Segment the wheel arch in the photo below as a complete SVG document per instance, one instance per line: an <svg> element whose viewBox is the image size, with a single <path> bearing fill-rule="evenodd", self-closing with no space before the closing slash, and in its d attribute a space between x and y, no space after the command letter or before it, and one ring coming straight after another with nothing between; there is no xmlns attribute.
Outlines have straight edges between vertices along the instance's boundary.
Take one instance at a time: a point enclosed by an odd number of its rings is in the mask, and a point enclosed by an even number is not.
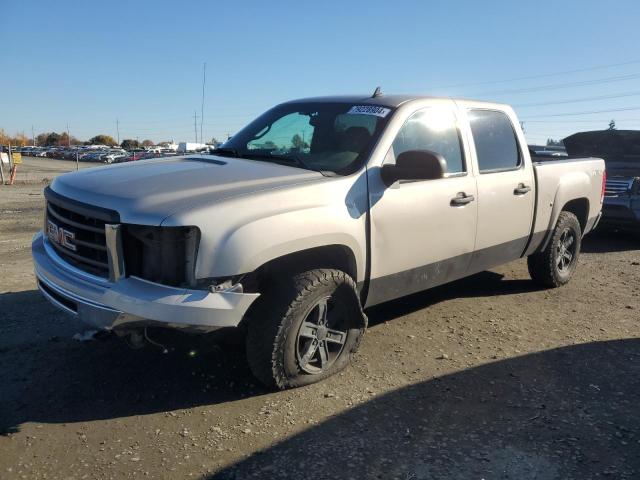
<svg viewBox="0 0 640 480"><path fill-rule="evenodd" d="M588 198L584 197L580 197L569 201L564 204L561 210L562 211L573 213L577 218L581 228L583 235L587 224L590 206Z"/></svg>
<svg viewBox="0 0 640 480"><path fill-rule="evenodd" d="M562 175L553 199L553 203L544 239L536 251L543 251L547 246L560 214L563 211L568 211L574 214L578 218L583 234L588 221L590 205L589 200L585 193L591 191L590 177L584 172L577 171Z"/></svg>
<svg viewBox="0 0 640 480"><path fill-rule="evenodd" d="M249 289L261 292L266 290L273 279L283 275L290 275L314 269L335 269L343 271L356 281L358 277L358 267L355 252L345 244L330 244L292 252L269 260L253 271L244 276L243 282Z"/></svg>

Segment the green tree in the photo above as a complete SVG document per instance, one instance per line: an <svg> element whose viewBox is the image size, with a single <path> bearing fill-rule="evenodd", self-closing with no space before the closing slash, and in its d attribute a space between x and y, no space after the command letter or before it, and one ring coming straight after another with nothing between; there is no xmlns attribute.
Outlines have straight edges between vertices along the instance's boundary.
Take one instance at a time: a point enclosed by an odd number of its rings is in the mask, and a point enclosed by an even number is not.
<svg viewBox="0 0 640 480"><path fill-rule="evenodd" d="M299 134L295 134L292 138L291 143L293 148L300 150L309 146L302 138Z"/></svg>
<svg viewBox="0 0 640 480"><path fill-rule="evenodd" d="M88 143L94 145L102 145L113 146L117 145L117 143L114 138L108 135L101 134L93 137L89 139Z"/></svg>
<svg viewBox="0 0 640 480"><path fill-rule="evenodd" d="M132 149L139 148L140 146L139 142L137 140L133 139L126 139L121 142L121 147L126 150L130 150Z"/></svg>
<svg viewBox="0 0 640 480"><path fill-rule="evenodd" d="M154 146L154 142L152 140L146 139L144 141L143 139L142 146L145 147L150 147Z"/></svg>
<svg viewBox="0 0 640 480"><path fill-rule="evenodd" d="M36 136L36 141L37 145L42 146L47 146L47 139L48 133L41 133Z"/></svg>
<svg viewBox="0 0 640 480"><path fill-rule="evenodd" d="M609 126L608 130L615 130L616 128L616 124L614 119L612 119L609 124Z"/></svg>
<svg viewBox="0 0 640 480"><path fill-rule="evenodd" d="M47 146L58 146L61 137L58 133L54 132L48 132L50 133L42 134L43 136L44 134L44 140L40 139L40 136L38 136L39 140L39 144Z"/></svg>

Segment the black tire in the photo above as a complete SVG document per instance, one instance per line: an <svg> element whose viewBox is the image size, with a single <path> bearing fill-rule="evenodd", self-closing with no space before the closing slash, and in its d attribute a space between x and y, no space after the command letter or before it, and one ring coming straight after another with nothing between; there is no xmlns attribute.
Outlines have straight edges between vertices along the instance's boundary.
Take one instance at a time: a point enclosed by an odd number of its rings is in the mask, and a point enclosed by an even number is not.
<svg viewBox="0 0 640 480"><path fill-rule="evenodd" d="M532 279L537 283L543 286L555 288L565 284L569 281L575 270L580 252L582 235L580 223L575 215L570 212L563 211L560 214L550 240L545 249L528 257L528 269Z"/></svg>
<svg viewBox="0 0 640 480"><path fill-rule="evenodd" d="M333 375L346 367L357 350L367 325L367 319L362 310L354 281L350 276L340 270L318 269L298 274L278 283L272 290L264 293L257 301L250 314L246 342L248 364L258 380L269 387L283 389L311 384ZM318 320L318 328L313 328L314 319ZM314 334L316 349L313 349Z"/></svg>

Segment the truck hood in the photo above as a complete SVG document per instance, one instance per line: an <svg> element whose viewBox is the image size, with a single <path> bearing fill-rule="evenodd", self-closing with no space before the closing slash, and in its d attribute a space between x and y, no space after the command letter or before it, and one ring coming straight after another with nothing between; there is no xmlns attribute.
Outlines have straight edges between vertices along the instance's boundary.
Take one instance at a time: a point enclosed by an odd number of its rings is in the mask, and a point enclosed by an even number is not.
<svg viewBox="0 0 640 480"><path fill-rule="evenodd" d="M226 157L190 155L192 156L161 158L87 169L59 176L53 182L51 187L56 193L84 203L118 211L122 222L151 225L158 225L166 218L175 213L189 209L192 204L204 201L211 204L233 197L308 182L318 181L324 178L320 173L272 163Z"/></svg>
<svg viewBox="0 0 640 480"><path fill-rule="evenodd" d="M571 135L563 140L567 153L571 156L590 156L604 158L608 176L618 176L631 177L640 176L640 130L603 130L599 131L582 132Z"/></svg>

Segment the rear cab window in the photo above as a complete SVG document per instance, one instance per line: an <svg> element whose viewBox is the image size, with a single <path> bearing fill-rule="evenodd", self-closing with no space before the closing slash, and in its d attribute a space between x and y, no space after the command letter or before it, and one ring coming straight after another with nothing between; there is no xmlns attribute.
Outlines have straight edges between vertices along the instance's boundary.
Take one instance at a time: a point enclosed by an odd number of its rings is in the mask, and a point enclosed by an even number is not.
<svg viewBox="0 0 640 480"><path fill-rule="evenodd" d="M522 157L514 128L509 118L504 112L493 110L474 109L469 111L468 115L480 173L492 173L519 169L522 164Z"/></svg>

